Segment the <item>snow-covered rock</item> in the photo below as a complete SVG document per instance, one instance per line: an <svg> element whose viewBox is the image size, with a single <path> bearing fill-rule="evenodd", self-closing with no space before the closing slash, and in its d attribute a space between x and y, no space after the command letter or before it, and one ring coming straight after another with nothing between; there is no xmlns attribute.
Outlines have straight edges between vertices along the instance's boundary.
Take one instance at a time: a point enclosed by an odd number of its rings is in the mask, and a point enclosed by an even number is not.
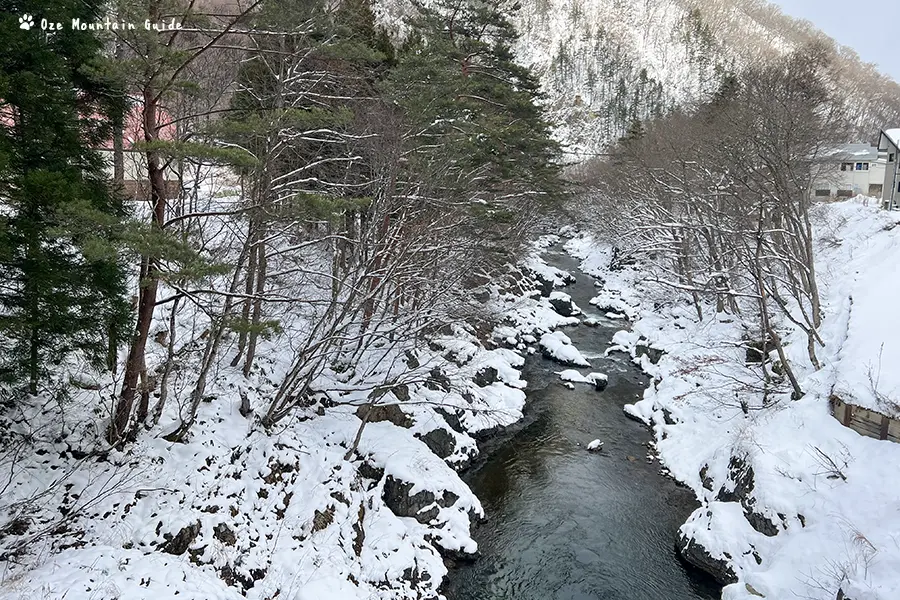
<svg viewBox="0 0 900 600"><path fill-rule="evenodd" d="M580 314L581 310L577 306L572 300L570 295L563 292L555 291L550 294L548 299L551 305L557 313L565 317L569 317Z"/></svg>
<svg viewBox="0 0 900 600"><path fill-rule="evenodd" d="M602 373L591 373L587 375L583 375L578 371L573 369L570 369L559 372L560 379L566 382L579 383L593 385L599 392L606 388L608 381L607 375Z"/></svg>
<svg viewBox="0 0 900 600"><path fill-rule="evenodd" d="M539 344L545 357L567 366L573 366L588 367L591 365L578 350L571 343L571 339L560 331L556 331L542 335Z"/></svg>

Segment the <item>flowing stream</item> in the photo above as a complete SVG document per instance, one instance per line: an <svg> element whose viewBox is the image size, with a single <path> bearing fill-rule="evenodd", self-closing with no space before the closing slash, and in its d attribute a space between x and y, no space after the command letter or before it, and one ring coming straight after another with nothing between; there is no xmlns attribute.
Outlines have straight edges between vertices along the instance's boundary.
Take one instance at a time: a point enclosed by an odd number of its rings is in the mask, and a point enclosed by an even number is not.
<svg viewBox="0 0 900 600"><path fill-rule="evenodd" d="M625 416L621 407L640 398L648 380L624 353L603 356L613 334L626 323L607 319L588 303L595 291L592 278L578 271L578 262L558 251L544 255L547 262L572 273L579 281L564 290L587 315L602 319L600 327L576 326L564 330L593 366L580 372L603 372L609 376L609 385L603 393L581 383L573 391L563 387L557 375L564 367L540 358L531 359L525 373L529 386L527 417L515 428L485 446L484 459L463 476L483 503L488 520L474 531L480 554L478 560L458 565L451 573L446 591L449 600L669 600L718 599L721 588L703 575L680 564L674 549L675 532L697 505L692 493L660 474L658 461L648 462L649 431ZM585 446L595 438L604 441L602 453L589 453Z"/></svg>

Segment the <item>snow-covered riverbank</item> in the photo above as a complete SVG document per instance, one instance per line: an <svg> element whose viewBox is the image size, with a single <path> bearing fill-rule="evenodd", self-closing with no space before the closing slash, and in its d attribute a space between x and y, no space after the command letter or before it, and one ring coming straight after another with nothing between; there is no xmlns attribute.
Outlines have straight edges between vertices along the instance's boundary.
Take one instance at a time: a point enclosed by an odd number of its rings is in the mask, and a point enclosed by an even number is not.
<svg viewBox="0 0 900 600"><path fill-rule="evenodd" d="M90 455L103 436L96 428L96 390L84 390L64 406L34 400L15 408L34 433L17 455L6 456L2 511L3 577L0 598L133 599L290 598L294 600L435 598L446 572L444 557L476 552L469 525L484 514L480 503L456 472L478 453L476 439L522 418L526 382L519 376L527 347L553 328L578 321L555 311L548 293L567 276L541 263L537 247L525 270L512 269L505 283L491 284L475 302L486 303L502 322L485 333L462 324L415 349L396 348L367 354L369 380L394 382L370 409L372 386L350 385L340 373L327 371L316 384L316 391L294 417L266 432L255 418L241 414L242 395L257 412L265 406L264 381L284 368L276 337L261 348L262 366L250 387L236 368L220 364L189 440L177 444L163 439L184 399L172 399L159 427L141 434L125 451ZM183 390L190 377L190 367L179 371ZM351 456L346 457L365 419L366 425Z"/></svg>
<svg viewBox="0 0 900 600"><path fill-rule="evenodd" d="M585 236L568 241L567 250L583 260L582 268L605 282L593 303L630 315L633 325L613 338L617 348L631 353L654 381L641 400L625 410L653 426L661 461L674 477L691 487L703 504L681 529L685 557L730 583L722 593L726 600L759 598L868 599L888 600L900 597L900 512L900 445L860 436L831 416L830 397L835 396L894 416L900 381L895 358L900 350L900 321L892 313L900 288L898 216L851 201L817 208L817 268L825 313L821 370L799 367L804 398L792 402L787 392L763 407L758 365L747 364L746 331L739 316L721 314L700 322L690 302L674 291L642 282L640 268L609 271L611 250ZM787 350L797 366L808 364L804 334L786 327Z"/></svg>

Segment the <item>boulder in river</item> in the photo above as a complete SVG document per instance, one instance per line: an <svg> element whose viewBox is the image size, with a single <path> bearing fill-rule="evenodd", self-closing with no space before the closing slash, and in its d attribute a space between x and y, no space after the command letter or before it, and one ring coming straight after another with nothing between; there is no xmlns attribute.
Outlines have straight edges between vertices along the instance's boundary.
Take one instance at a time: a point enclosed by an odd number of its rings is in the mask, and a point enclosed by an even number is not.
<svg viewBox="0 0 900 600"><path fill-rule="evenodd" d="M583 356L571 343L571 341L566 335L558 331L556 332L544 334L541 338L539 343L544 357L566 366L577 367L589 367L590 363Z"/></svg>
<svg viewBox="0 0 900 600"><path fill-rule="evenodd" d="M554 310L563 317L570 317L581 312L574 303L569 295L563 292L553 291L549 297L549 301Z"/></svg>
<svg viewBox="0 0 900 600"><path fill-rule="evenodd" d="M597 391L604 391L608 385L608 375L601 373L591 373L587 376L587 380L593 385Z"/></svg>

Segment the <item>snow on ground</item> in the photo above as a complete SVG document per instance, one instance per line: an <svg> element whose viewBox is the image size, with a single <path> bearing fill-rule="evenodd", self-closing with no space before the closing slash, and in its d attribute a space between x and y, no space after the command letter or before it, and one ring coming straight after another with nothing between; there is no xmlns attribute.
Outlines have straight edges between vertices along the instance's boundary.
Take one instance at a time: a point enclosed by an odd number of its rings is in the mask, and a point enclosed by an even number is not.
<svg viewBox="0 0 900 600"><path fill-rule="evenodd" d="M785 392L764 408L758 390L758 366L744 364L743 327L739 317L723 314L700 321L686 300L642 283L638 270L608 271L610 249L582 236L567 242L567 250L583 259L583 269L606 282L594 304L612 303L634 321L632 327L615 335L613 345L629 351L654 380L640 401L625 410L652 425L661 461L674 477L690 486L702 503L681 530L705 547L711 559L730 565L739 581L724 588L724 600L749 600L760 597L834 600L840 587L853 600L896 600L900 595L900 445L861 436L840 424L830 413L829 398L833 392L846 400L885 411L895 409L900 389L900 321L891 312L900 294L900 231L898 214L881 211L857 200L816 207L817 267L825 317L821 331L825 344L818 354L825 366L816 373L805 359L805 339L799 331L786 335L788 352L797 368L806 396L793 402ZM665 351L657 364L636 351L639 343Z"/></svg>
<svg viewBox="0 0 900 600"><path fill-rule="evenodd" d="M121 450L89 455L102 438L104 421L97 413L98 397L112 398L113 381L100 381L101 391L79 390L65 404L34 399L15 407L25 443L0 458L5 484L0 502L0 600L40 599L93 600L110 598L224 600L232 598L314 600L437 598L446 569L442 554L472 553L478 548L470 534L470 522L484 514L481 505L455 471L479 453L475 438L522 418L526 382L519 376L529 345L554 328L579 323L576 317L561 317L528 277L513 269L510 279L525 292L498 283L490 286L488 304L501 323L486 334L462 323L414 348L370 348L349 371L327 369L315 380L309 400L270 432L238 412L244 394L256 415L264 414L275 385L288 369L291 353L277 336L260 341L257 366L249 380L224 357L214 370L190 438L175 444L161 437L175 425L192 385L202 346L185 350L173 376L171 396L160 424ZM195 340L208 322L198 310L177 323L177 340ZM345 456L358 436L374 385L387 381L398 383L377 400L349 461ZM568 274L545 268L535 253L529 266L553 277L553 285L564 285ZM149 348L148 364L158 364L165 346L157 342ZM152 334L166 330L168 314L160 310ZM299 326L284 314L284 327Z"/></svg>

